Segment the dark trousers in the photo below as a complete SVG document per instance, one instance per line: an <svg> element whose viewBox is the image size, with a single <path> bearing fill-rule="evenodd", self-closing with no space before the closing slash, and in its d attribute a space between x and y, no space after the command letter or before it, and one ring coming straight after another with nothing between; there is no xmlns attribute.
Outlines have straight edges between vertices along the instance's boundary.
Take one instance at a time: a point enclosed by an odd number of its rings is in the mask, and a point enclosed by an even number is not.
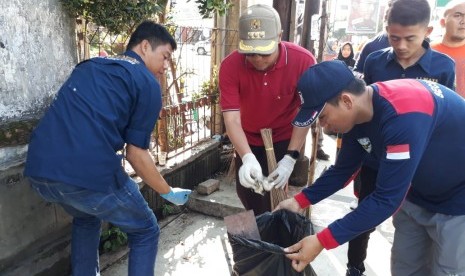
<svg viewBox="0 0 465 276"><path fill-rule="evenodd" d="M241 185L239 180L238 173L239 169L242 164L241 158L236 151L235 158L236 180L236 191L240 200L244 206L246 210L253 210L255 215L258 215L266 212L271 211L271 204L270 193L266 192L263 196L254 192L252 189L246 188ZM261 166L262 170L264 176L269 176L268 167L266 154L264 146L250 146L253 153L256 157ZM286 153L290 140L285 140L273 144L274 148L275 156L278 163L283 157Z"/></svg>
<svg viewBox="0 0 465 276"><path fill-rule="evenodd" d="M367 254L367 250L370 233L376 230L373 228L368 231L361 234L354 239L349 241L348 252L348 264L357 268L364 271L363 263L366 258ZM360 182L359 203L365 199L368 195L372 193L375 189L376 180L378 171L366 166L362 166L359 174L360 178Z"/></svg>

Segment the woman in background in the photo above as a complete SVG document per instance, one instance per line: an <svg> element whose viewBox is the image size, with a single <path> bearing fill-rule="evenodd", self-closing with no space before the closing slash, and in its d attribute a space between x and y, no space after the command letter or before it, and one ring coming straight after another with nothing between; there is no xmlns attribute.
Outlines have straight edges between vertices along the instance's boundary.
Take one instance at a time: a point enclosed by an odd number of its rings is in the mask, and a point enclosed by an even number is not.
<svg viewBox="0 0 465 276"><path fill-rule="evenodd" d="M336 59L342 61L352 70L355 64L354 53L353 47L351 43L350 42L346 42L344 43L343 43L339 50L339 51L338 55Z"/></svg>

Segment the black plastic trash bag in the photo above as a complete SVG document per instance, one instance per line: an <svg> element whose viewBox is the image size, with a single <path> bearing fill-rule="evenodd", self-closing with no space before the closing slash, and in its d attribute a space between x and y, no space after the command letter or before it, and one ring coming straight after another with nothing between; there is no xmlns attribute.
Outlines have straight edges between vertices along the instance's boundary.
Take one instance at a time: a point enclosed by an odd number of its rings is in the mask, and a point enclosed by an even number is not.
<svg viewBox="0 0 465 276"><path fill-rule="evenodd" d="M228 234L229 241L232 247L234 263L232 275L249 276L267 276L276 275L283 276L288 275L317 276L310 265L302 272L298 272L293 269L291 265L291 261L285 255L283 249L298 242L303 238L314 233L313 226L309 220L303 216L286 210L279 210L275 212L268 212L256 217L257 224L261 237L260 241L251 239L247 239L237 235Z"/></svg>

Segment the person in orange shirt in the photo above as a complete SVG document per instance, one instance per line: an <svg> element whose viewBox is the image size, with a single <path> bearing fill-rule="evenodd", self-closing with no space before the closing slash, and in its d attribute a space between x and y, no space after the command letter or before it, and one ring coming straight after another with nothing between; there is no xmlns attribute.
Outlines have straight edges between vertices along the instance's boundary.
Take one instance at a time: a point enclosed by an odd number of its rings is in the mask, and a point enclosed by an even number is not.
<svg viewBox="0 0 465 276"><path fill-rule="evenodd" d="M441 26L446 30L441 41L432 42L430 47L437 51L447 54L455 61L456 79L456 92L465 98L465 0L452 0L446 5L443 17L440 21Z"/></svg>

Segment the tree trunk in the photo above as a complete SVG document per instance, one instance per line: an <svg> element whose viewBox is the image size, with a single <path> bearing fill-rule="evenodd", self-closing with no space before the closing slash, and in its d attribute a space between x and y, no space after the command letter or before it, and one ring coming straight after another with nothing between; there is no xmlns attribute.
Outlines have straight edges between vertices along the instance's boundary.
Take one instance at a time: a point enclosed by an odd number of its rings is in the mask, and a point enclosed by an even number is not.
<svg viewBox="0 0 465 276"><path fill-rule="evenodd" d="M156 124L158 136L158 143L160 150L167 153L169 149L168 144L168 139L166 129L167 131L167 123L166 116L161 116L158 121L157 126ZM162 96L162 106L167 106L169 98L168 94L168 90L167 79L166 75L163 75L163 78L159 80L161 88ZM169 0L162 0L157 2L165 12L158 15L158 20L160 24L164 24L165 20L165 13L166 15Z"/></svg>
<svg viewBox="0 0 465 276"><path fill-rule="evenodd" d="M323 0L322 7L321 17L320 32L317 61L320 62L323 60L324 44L325 46L326 36L327 16L327 0Z"/></svg>
<svg viewBox="0 0 465 276"><path fill-rule="evenodd" d="M289 27L294 24L290 24L291 20L291 18L292 4L294 0L273 0L273 6L277 11L280 17L282 31L283 31L281 39L284 41L289 41L290 37L290 32L294 30Z"/></svg>

